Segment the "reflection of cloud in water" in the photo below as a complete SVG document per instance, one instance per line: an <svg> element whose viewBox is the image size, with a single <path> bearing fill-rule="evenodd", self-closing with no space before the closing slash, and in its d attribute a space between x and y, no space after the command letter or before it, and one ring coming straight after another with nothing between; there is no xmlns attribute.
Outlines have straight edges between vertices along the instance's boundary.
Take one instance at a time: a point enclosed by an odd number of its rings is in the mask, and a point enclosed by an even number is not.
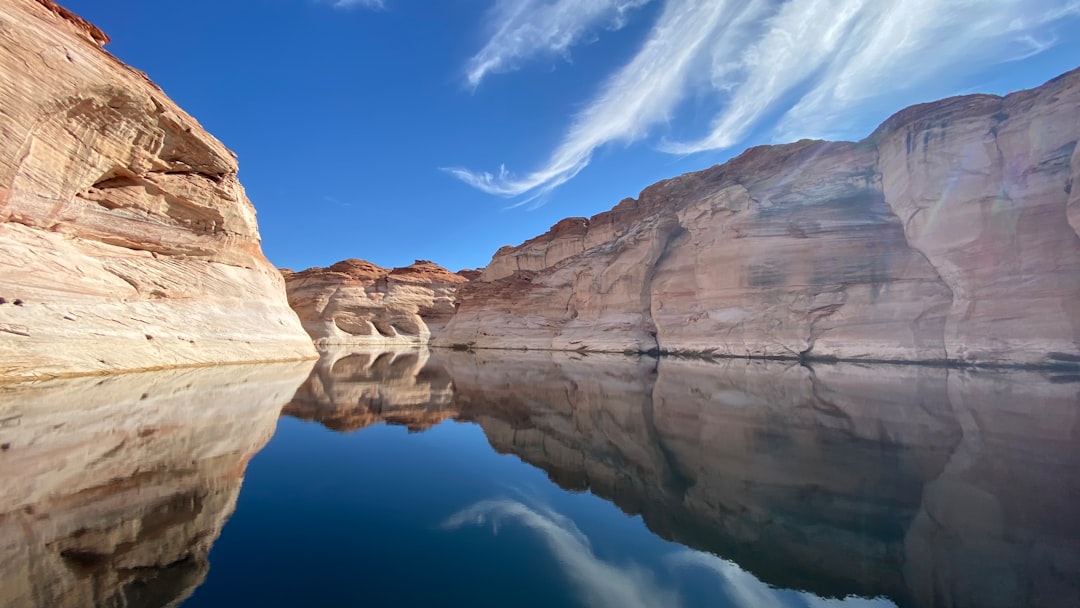
<svg viewBox="0 0 1080 608"><path fill-rule="evenodd" d="M842 606L846 608L889 608L896 605L884 598L858 598L832 599L822 598L810 593L780 590L765 584L732 562L707 553L687 550L671 556L671 564L678 566L700 567L716 575L722 583L722 587L734 605L739 607L782 606L797 608L837 608Z"/></svg>
<svg viewBox="0 0 1080 608"><path fill-rule="evenodd" d="M479 502L451 516L441 527L453 530L472 525L481 526L490 524L496 534L502 524L517 523L537 533L549 548L565 574L580 594L582 602L591 607L629 608L674 608L683 605L677 590L661 585L652 572L633 563L619 565L603 561L594 554L588 539L570 519L547 508L534 508L512 499L493 499ZM685 550L671 556L668 561L672 566L701 568L717 576L721 588L733 606L749 608L763 606L784 606L794 608L824 608L841 606L855 608L885 608L895 605L887 600L879 598L824 599L809 593L776 589L760 581L731 562L707 553Z"/></svg>
<svg viewBox="0 0 1080 608"><path fill-rule="evenodd" d="M549 510L539 511L513 500L501 499L480 502L450 517L444 524L444 528L457 529L467 525L482 525L490 523L495 530L504 522L516 522L538 533L551 550L564 572L579 592L584 603L593 607L632 608L676 607L681 605L677 592L659 587L651 573L633 564L617 565L602 561L593 553L588 540L570 519Z"/></svg>

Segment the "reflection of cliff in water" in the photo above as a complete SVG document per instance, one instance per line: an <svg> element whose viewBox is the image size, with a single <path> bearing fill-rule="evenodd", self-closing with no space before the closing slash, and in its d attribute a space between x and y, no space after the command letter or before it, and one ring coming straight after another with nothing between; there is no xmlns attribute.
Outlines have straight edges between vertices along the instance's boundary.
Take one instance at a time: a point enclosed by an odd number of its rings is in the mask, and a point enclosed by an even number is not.
<svg viewBox="0 0 1080 608"><path fill-rule="evenodd" d="M452 382L445 368L430 361L430 351L406 347L383 350L355 350L349 347L325 349L310 375L282 413L300 419L316 421L335 431L353 431L380 422L405 426L411 431L422 431L451 417L456 413L452 408Z"/></svg>
<svg viewBox="0 0 1080 608"><path fill-rule="evenodd" d="M629 512L641 514L651 529L662 536L729 558L770 584L813 591L826 596L885 595L905 606L1074 606L1080 603L1080 437L1080 383L1053 383L1035 373L978 373L920 367L836 365L814 367L752 361L624 360L554 354L464 356L450 352L442 357L454 379L461 418L478 421L495 447L544 469L563 487L592 490Z"/></svg>
<svg viewBox="0 0 1080 608"><path fill-rule="evenodd" d="M297 398L315 394L335 425L352 416L368 424L382 420L408 424L423 413L427 425L450 416L480 424L494 447L543 469L563 488L591 491L643 519L659 535L733 560L770 585L813 591L824 596L884 595L905 606L1080 606L1080 466L1080 385L1026 372L982 373L911 366L828 365L809 368L785 363L735 360L717 362L545 353L414 351L412 355L353 355L361 365L345 367L348 357L321 363ZM377 360L393 377L380 385Z"/></svg>
<svg viewBox="0 0 1080 608"><path fill-rule="evenodd" d="M281 407L308 373L310 362L249 366L239 365L54 381L0 390L0 579L0 604L7 607L174 606L185 600L203 580L209 568L207 554L234 508L247 462L273 434Z"/></svg>

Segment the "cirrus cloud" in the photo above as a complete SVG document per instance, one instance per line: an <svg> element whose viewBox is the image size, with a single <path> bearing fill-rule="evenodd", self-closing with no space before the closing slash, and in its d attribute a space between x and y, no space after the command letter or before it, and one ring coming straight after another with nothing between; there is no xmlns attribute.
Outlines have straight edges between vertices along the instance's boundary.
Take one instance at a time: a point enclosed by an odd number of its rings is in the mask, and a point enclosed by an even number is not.
<svg viewBox="0 0 1080 608"><path fill-rule="evenodd" d="M583 170L601 145L638 142L675 116L682 102L693 94L713 100L719 109L694 138L658 142L660 150L681 155L735 147L753 133L764 131L781 140L803 137L849 137L863 134L888 112L932 96L961 93L940 84L997 64L1019 60L1045 51L1060 42L1059 29L1080 23L1080 0L806 0L665 0L655 23L634 58L613 72L579 113L572 118L560 142L539 167L520 176L502 167L495 173L453 167L444 169L460 180L487 193L507 197L528 195L530 200L556 188ZM583 2L529 0L515 5L497 4L495 35L469 63L467 80L474 86L490 74L511 69L535 54L562 51L643 2L634 0Z"/></svg>
<svg viewBox="0 0 1080 608"><path fill-rule="evenodd" d="M343 9L362 7L376 9L381 9L385 8L384 0L318 0L320 3L329 4L334 8Z"/></svg>
<svg viewBox="0 0 1080 608"><path fill-rule="evenodd" d="M581 42L598 27L614 30L620 29L626 23L629 12L652 0L499 0L490 11L488 21L492 30L491 37L484 47L470 59L466 68L466 80L471 87L476 88L487 75L514 70L525 60L538 55L565 55L570 47Z"/></svg>

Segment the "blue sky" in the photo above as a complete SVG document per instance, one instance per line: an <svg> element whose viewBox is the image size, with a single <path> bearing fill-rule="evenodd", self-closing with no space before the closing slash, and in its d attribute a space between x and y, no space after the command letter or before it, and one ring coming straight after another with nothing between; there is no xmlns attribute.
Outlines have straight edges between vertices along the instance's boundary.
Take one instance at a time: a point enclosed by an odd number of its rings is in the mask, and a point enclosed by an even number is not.
<svg viewBox="0 0 1080 608"><path fill-rule="evenodd" d="M60 0L111 35L110 52L150 75L171 97L239 155L241 179L257 209L265 254L278 266L299 269L357 256L388 267L428 258L453 270L486 265L497 248L536 236L563 217L595 215L656 181L724 161L752 145L810 137L859 139L889 115L910 104L968 92L1004 93L1037 85L1080 64L1080 0L189 0L181 4L140 0Z"/></svg>

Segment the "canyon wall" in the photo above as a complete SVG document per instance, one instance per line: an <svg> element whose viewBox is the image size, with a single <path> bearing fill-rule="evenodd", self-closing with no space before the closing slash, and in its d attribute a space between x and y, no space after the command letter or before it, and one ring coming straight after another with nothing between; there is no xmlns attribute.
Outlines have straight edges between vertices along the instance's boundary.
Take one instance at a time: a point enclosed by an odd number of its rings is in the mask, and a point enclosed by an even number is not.
<svg viewBox="0 0 1080 608"><path fill-rule="evenodd" d="M389 345L426 345L443 327L455 312L454 298L457 289L469 279L428 261L419 260L407 267L386 269L362 260L348 259L325 268L317 267L298 272L283 269L289 303L299 316L304 328L316 345L384 346Z"/></svg>
<svg viewBox="0 0 1080 608"><path fill-rule="evenodd" d="M11 0L0 5L0 254L0 378L18 378L224 362L315 357L315 351L285 299L283 279L262 254L254 210L238 180L235 156L171 101L145 75L121 63L100 47L108 38L96 28L49 0Z"/></svg>
<svg viewBox="0 0 1080 608"><path fill-rule="evenodd" d="M591 218L569 218L521 246L500 248L479 279L458 291L459 310L433 344L482 348L687 352L710 355L1049 365L1080 362L1080 197L1072 186L1080 170L1080 73L1077 69L1037 88L1000 97L975 94L907 108L890 118L869 137L857 143L809 141L753 148L724 164L661 182Z"/></svg>

